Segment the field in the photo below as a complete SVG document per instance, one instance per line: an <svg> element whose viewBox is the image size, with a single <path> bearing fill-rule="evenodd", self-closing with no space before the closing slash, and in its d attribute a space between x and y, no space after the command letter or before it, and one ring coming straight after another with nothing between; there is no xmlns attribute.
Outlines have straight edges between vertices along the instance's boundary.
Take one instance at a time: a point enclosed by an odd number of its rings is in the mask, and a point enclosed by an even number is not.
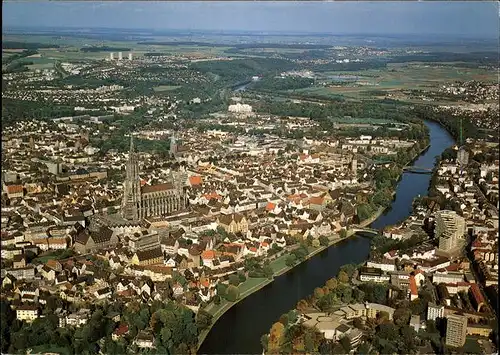
<svg viewBox="0 0 500 355"><path fill-rule="evenodd" d="M162 85L155 87L152 89L156 92L172 91L178 89L182 87L180 86L173 86L165 85Z"/></svg>
<svg viewBox="0 0 500 355"><path fill-rule="evenodd" d="M138 44L138 41L103 41L99 40L66 36L35 36L31 37L19 35L6 35L1 37L3 41L14 41L34 43L52 44L61 47L57 48L38 49L39 53L48 60L65 60L69 61L78 60L97 60L109 58L109 51L89 52L83 52L79 50L83 47L94 46L102 46L126 48L130 48L136 58L150 52L162 53L166 55L174 55L172 54L195 56L214 56L221 55L223 52L232 47L214 47L190 45L164 45ZM3 51L2 56L4 57L23 51L19 49L9 49ZM154 41L160 41L165 38L158 37Z"/></svg>
<svg viewBox="0 0 500 355"><path fill-rule="evenodd" d="M337 85L333 81L330 87L315 87L298 90L296 92L308 93L312 95L343 95L347 98L358 99L368 96L382 98L389 93L402 90L420 89L431 90L436 89L442 85L458 81L468 81L473 80L489 82L497 82L497 74L494 70L490 70L479 68L468 68L460 67L460 63L442 63L438 64L428 63L402 63L400 64L389 64L387 70L377 70L379 69L349 72L329 72L322 75L325 80L329 75L343 76L358 76L357 84Z"/></svg>

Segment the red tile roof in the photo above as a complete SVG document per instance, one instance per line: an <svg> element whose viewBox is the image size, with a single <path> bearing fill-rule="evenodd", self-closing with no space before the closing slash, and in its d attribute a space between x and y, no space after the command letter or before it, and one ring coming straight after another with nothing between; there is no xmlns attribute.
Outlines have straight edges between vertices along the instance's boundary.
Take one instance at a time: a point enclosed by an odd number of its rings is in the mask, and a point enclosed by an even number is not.
<svg viewBox="0 0 500 355"><path fill-rule="evenodd" d="M484 298L482 294L478 285L476 284L472 284L470 289L473 296L475 300L477 305L479 305L482 303L484 303Z"/></svg>
<svg viewBox="0 0 500 355"><path fill-rule="evenodd" d="M16 193L23 192L23 185L10 185L8 186L7 187L7 193L10 194Z"/></svg>
<svg viewBox="0 0 500 355"><path fill-rule="evenodd" d="M266 206L266 210L269 211L275 210L273 209L277 206L274 203L270 202L268 202Z"/></svg>
<svg viewBox="0 0 500 355"><path fill-rule="evenodd" d="M128 325L124 324L121 324L114 332L115 335L120 336L121 336L127 333L129 329Z"/></svg>
<svg viewBox="0 0 500 355"><path fill-rule="evenodd" d="M418 293L416 281L414 276L412 274L409 279L409 283L410 289L412 295L418 295Z"/></svg>
<svg viewBox="0 0 500 355"><path fill-rule="evenodd" d="M191 186L195 185L199 185L202 184L202 177L200 176L192 176L189 178L189 182Z"/></svg>
<svg viewBox="0 0 500 355"><path fill-rule="evenodd" d="M214 259L215 257L215 251L211 250L208 250L204 251L201 255L203 259Z"/></svg>

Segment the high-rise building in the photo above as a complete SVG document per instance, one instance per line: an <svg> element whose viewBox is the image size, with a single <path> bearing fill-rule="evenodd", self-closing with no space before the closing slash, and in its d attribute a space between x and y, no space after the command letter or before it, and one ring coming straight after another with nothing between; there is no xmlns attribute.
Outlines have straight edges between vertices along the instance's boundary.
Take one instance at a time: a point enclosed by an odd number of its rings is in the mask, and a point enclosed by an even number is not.
<svg viewBox="0 0 500 355"><path fill-rule="evenodd" d="M445 342L447 346L458 347L462 347L465 343L467 331L467 317L459 315L449 315L445 318L447 318L446 334L446 338Z"/></svg>
<svg viewBox="0 0 500 355"><path fill-rule="evenodd" d="M446 210L436 212L435 217L435 234L436 238L439 238L439 249L443 251L451 251L463 246L465 240L466 226L465 219L454 211Z"/></svg>
<svg viewBox="0 0 500 355"><path fill-rule="evenodd" d="M459 164L461 168L467 166L469 159L469 153L464 147L460 147L457 153L457 161Z"/></svg>
<svg viewBox="0 0 500 355"><path fill-rule="evenodd" d="M112 51L110 54L110 60L113 61L114 59L114 54Z"/></svg>
<svg viewBox="0 0 500 355"><path fill-rule="evenodd" d="M139 176L139 166L135 154L132 135L131 134L129 156L126 171L126 178L124 184L124 192L121 211L122 217L129 220L137 221L150 216L156 216L167 215L173 212L181 210L185 208L187 199L183 187L183 181L178 173L172 173L169 182L155 185L147 185L141 186L141 180Z"/></svg>
<svg viewBox="0 0 500 355"><path fill-rule="evenodd" d="M123 58L122 52L118 52L118 60L122 60Z"/></svg>
<svg viewBox="0 0 500 355"><path fill-rule="evenodd" d="M356 177L357 173L357 160L355 159L354 158L351 162L351 170L352 172Z"/></svg>
<svg viewBox="0 0 500 355"><path fill-rule="evenodd" d="M427 316L427 320L436 320L436 318L443 318L444 316L444 306L442 305L437 305L430 303L428 305Z"/></svg>
<svg viewBox="0 0 500 355"><path fill-rule="evenodd" d="M133 54L131 53L128 54L128 58L131 62L133 59Z"/></svg>

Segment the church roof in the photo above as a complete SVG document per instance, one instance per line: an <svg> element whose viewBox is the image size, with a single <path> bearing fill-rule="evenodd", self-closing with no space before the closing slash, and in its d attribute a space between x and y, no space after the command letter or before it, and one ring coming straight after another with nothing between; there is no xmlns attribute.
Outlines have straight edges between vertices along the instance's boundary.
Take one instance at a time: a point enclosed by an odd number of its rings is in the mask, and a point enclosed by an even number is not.
<svg viewBox="0 0 500 355"><path fill-rule="evenodd" d="M142 193L151 193L165 191L174 189L174 185L171 183L162 183L164 184L160 184L149 186L143 186L141 190L142 190Z"/></svg>

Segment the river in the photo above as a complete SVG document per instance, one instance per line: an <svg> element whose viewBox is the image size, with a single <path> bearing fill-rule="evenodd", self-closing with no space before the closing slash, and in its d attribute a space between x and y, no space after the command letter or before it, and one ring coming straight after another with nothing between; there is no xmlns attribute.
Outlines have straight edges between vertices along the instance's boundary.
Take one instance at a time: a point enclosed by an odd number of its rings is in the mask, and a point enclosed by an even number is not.
<svg viewBox="0 0 500 355"><path fill-rule="evenodd" d="M346 240L334 245L301 264L285 274L278 277L270 284L246 298L231 308L216 322L199 350L199 354L262 354L262 347L260 343L260 337L268 332L272 324L277 321L281 315L294 308L299 300L313 293L314 288L324 285L327 280L337 274L341 266L350 263L360 263L367 259L370 249L370 240L360 235L356 235ZM431 177L431 175L404 173L396 189L396 197L389 209L370 226L377 228L382 228L387 225L393 224L406 218L411 212L413 199L418 195L426 195ZM439 124L432 122L425 122L430 131L430 147L415 161L414 166L433 168L435 161L435 157L439 155L447 148L454 144L454 140Z"/></svg>

